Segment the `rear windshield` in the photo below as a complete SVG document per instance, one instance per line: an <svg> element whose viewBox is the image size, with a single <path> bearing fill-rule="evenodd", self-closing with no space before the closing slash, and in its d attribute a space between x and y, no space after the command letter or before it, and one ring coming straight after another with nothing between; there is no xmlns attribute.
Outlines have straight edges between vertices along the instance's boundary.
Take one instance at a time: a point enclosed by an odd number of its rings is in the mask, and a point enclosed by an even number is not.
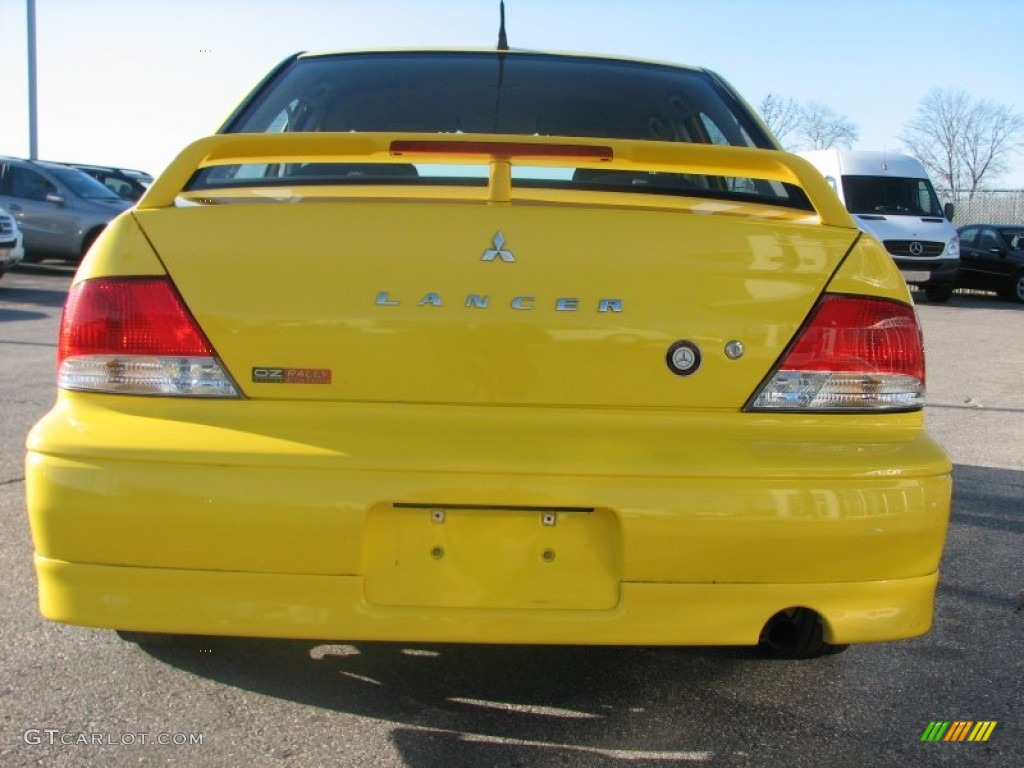
<svg viewBox="0 0 1024 768"><path fill-rule="evenodd" d="M646 63L537 54L405 52L302 57L291 62L250 98L224 128L224 132L409 132L433 134L502 134L672 141L773 149L771 140L734 95L708 72ZM192 189L266 183L311 184L361 183L485 184L486 167L410 165L305 163L301 164L229 166L202 171L193 181ZM516 168L513 184L523 186L573 186L608 190L729 197L772 198L769 202L807 207L802 192L782 184L746 179L676 174Z"/></svg>
<svg viewBox="0 0 1024 768"><path fill-rule="evenodd" d="M48 169L75 193L82 198L98 200L121 200L118 196L103 184L87 174L77 169L54 167Z"/></svg>
<svg viewBox="0 0 1024 768"><path fill-rule="evenodd" d="M1024 229L1018 230L1002 230L1001 234L1009 248L1013 250L1024 250Z"/></svg>

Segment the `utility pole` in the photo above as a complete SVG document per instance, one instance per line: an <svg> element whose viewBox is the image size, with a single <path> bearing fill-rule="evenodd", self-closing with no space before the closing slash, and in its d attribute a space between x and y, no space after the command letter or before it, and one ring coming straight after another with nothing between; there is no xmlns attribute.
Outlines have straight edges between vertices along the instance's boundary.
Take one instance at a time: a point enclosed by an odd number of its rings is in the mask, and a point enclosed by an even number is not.
<svg viewBox="0 0 1024 768"><path fill-rule="evenodd" d="M35 0L26 0L27 22L28 77L29 142L29 159L34 160L38 159L37 122L36 64Z"/></svg>

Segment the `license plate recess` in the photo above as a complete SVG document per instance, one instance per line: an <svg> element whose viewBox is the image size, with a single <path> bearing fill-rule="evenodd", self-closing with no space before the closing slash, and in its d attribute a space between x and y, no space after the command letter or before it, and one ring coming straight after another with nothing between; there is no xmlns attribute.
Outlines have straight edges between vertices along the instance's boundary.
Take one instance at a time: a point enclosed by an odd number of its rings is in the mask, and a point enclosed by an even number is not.
<svg viewBox="0 0 1024 768"><path fill-rule="evenodd" d="M618 605L620 572L619 535L616 515L609 510L582 508L505 507L395 504L378 506L368 514L364 550L364 595L368 603L380 605L491 609L564 609L607 610Z"/></svg>

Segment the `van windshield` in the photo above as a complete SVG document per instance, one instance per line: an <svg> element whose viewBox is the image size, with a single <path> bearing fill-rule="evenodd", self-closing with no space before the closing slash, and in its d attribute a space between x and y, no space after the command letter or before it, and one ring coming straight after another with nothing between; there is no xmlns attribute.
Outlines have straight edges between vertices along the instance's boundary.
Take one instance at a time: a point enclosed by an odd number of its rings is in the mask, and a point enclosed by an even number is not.
<svg viewBox="0 0 1024 768"><path fill-rule="evenodd" d="M904 178L884 176L857 176L847 175L842 177L843 188L847 209L855 214L905 215L931 217L943 217L943 212L939 200L929 180L916 178Z"/></svg>

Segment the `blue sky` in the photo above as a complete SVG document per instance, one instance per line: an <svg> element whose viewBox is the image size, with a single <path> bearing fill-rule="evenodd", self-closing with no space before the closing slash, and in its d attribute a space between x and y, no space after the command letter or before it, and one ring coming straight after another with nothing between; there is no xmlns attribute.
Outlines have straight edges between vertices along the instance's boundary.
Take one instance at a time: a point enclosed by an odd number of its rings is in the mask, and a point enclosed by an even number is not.
<svg viewBox="0 0 1024 768"><path fill-rule="evenodd" d="M158 172L190 141L213 132L246 92L281 59L294 52L409 46L493 47L497 37L498 0L44 0L36 0L40 158L119 165ZM829 0L506 0L509 41L512 47L616 54L710 67L725 77L756 107L768 92L806 102L819 101L857 124L861 137L855 148L901 150L899 135L930 88L950 87L1024 111L1024 59L1021 55L1024 3L1019 0L905 0L833 2ZM0 0L0 100L4 106L0 123L0 154L28 156L25 0ZM997 187L1024 188L1024 151Z"/></svg>

